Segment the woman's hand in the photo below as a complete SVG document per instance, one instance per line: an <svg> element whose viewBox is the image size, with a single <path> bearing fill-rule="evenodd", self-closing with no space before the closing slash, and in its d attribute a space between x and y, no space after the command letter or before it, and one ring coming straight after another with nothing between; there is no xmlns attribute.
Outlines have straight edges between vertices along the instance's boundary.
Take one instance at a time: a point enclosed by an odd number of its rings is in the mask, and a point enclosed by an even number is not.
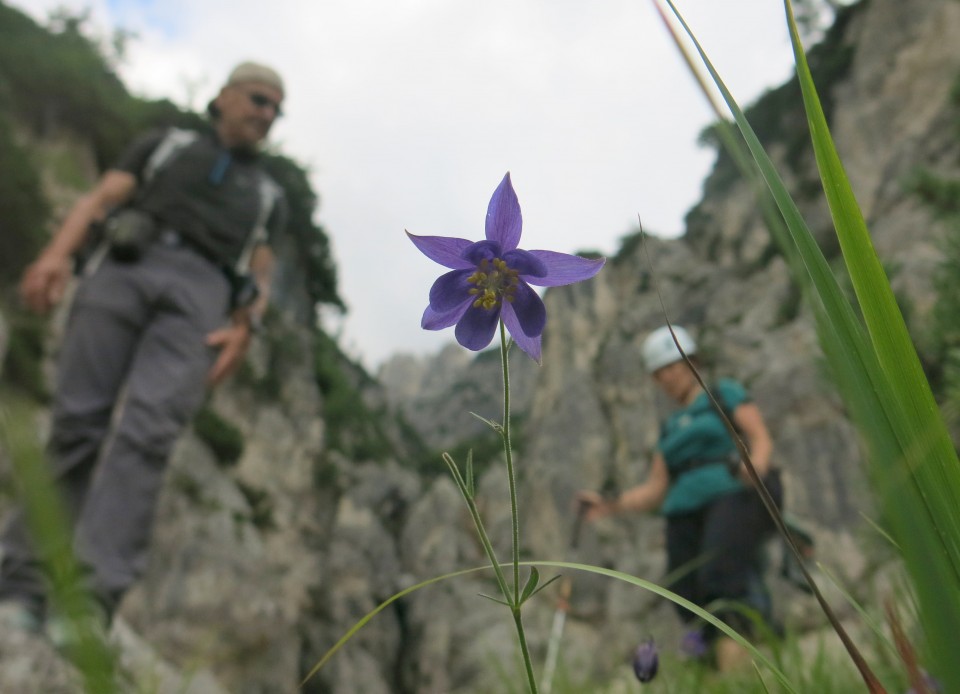
<svg viewBox="0 0 960 694"><path fill-rule="evenodd" d="M769 470L773 446L771 437L758 407L753 403L743 403L737 407L733 413L733 421L743 434L750 453L750 458L759 477L763 478ZM748 485L752 485L752 480L743 463L738 469L738 477Z"/></svg>
<svg viewBox="0 0 960 694"><path fill-rule="evenodd" d="M577 494L577 500L584 517L588 521L623 512L650 512L659 508L666 496L669 486L669 475L665 461L660 453L656 452L653 457L651 468L645 481L640 485L633 487L614 497L605 497L595 491L583 490Z"/></svg>
<svg viewBox="0 0 960 694"><path fill-rule="evenodd" d="M578 507L578 513L587 521L593 521L611 514L615 512L614 504L608 499L596 492L588 490L582 490L577 493L576 500Z"/></svg>

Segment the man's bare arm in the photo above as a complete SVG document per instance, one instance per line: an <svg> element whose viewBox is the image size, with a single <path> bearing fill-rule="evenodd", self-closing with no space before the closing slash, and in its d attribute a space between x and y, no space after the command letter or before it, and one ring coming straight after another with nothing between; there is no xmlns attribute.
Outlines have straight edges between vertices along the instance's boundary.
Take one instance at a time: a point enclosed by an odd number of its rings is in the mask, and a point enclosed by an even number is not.
<svg viewBox="0 0 960 694"><path fill-rule="evenodd" d="M25 269L19 288L21 298L30 309L38 313L46 313L62 299L72 270L72 256L81 248L87 237L92 222L102 220L109 211L131 199L137 189L137 178L131 173L115 170L106 172L92 191L79 199L70 210L59 229L34 262Z"/></svg>

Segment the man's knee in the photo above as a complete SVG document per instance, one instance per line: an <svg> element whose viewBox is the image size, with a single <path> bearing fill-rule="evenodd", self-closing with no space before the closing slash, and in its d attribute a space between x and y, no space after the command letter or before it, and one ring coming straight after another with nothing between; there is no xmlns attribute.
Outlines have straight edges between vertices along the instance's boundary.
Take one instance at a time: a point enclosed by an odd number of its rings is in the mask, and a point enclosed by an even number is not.
<svg viewBox="0 0 960 694"><path fill-rule="evenodd" d="M54 416L48 445L48 449L52 456L54 469L62 473L81 465L88 464L95 460L106 437L109 428L110 412L78 415L60 413Z"/></svg>
<svg viewBox="0 0 960 694"><path fill-rule="evenodd" d="M188 423L194 411L181 408L171 408L158 403L128 403L118 422L116 434L117 441L135 449L148 459L165 460Z"/></svg>

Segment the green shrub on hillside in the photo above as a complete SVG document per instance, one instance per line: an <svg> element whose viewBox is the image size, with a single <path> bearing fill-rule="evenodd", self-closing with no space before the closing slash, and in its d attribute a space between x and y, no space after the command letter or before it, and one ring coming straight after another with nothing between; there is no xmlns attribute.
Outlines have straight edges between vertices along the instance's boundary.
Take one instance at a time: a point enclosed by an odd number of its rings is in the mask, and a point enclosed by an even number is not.
<svg viewBox="0 0 960 694"><path fill-rule="evenodd" d="M48 212L36 166L31 163L28 150L13 137L13 123L37 138L42 138L66 129L90 141L98 167L103 171L115 162L124 147L139 133L149 128L173 126L199 129L207 126L203 115L181 109L168 100L148 101L132 96L117 76L111 51L122 53L123 33L113 37L113 46L105 46L88 35L87 14L61 10L53 14L48 27L42 27L27 15L0 2L0 198L3 202L3 217L0 221L0 287L13 281L43 241ZM272 153L265 161L270 172L284 186L290 209L289 232L296 241L304 291L315 304L326 303L344 309L344 304L337 292L336 270L326 232L312 221L318 200L305 170L287 157Z"/></svg>
<svg viewBox="0 0 960 694"><path fill-rule="evenodd" d="M15 141L11 120L4 115L0 99L0 199L2 206L0 219L0 286L12 284L26 265L39 250L49 211L48 205L43 195L39 177L31 162L27 151ZM4 90L0 74L0 93Z"/></svg>
<svg viewBox="0 0 960 694"><path fill-rule="evenodd" d="M244 448L244 437L240 430L209 407L204 407L196 415L193 422L194 431L198 438L208 445L220 465L227 467L235 465L243 454Z"/></svg>
<svg viewBox="0 0 960 694"><path fill-rule="evenodd" d="M3 380L40 403L49 401L49 393L42 368L46 337L46 323L42 318L23 312L12 312L8 314L9 319L9 340L2 370Z"/></svg>
<svg viewBox="0 0 960 694"><path fill-rule="evenodd" d="M314 371L317 385L323 397L323 414L327 429L327 446L355 460L385 461L393 452L393 447L383 429L380 415L372 411L364 401L358 380L366 375L358 368L352 370L334 340L317 330L314 346Z"/></svg>

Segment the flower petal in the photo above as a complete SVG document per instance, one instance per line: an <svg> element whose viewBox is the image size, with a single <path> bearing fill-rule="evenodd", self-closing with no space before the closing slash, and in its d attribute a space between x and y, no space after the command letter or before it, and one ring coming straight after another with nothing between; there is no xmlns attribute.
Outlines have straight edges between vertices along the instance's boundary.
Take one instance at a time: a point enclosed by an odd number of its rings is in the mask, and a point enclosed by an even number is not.
<svg viewBox="0 0 960 694"><path fill-rule="evenodd" d="M605 263L605 258L590 259L568 254L544 250L532 250L528 252L544 263L548 269L546 276L526 276L522 278L534 286L562 286L591 278L598 273Z"/></svg>
<svg viewBox="0 0 960 694"><path fill-rule="evenodd" d="M495 242L486 240L473 243L463 251L463 258L469 262L473 266L478 266L484 259L489 261L501 256L501 251L500 246Z"/></svg>
<svg viewBox="0 0 960 694"><path fill-rule="evenodd" d="M485 228L486 238L499 244L504 251L512 250L518 247L522 228L522 216L517 196L512 186L509 171L504 177L494 193L488 206Z"/></svg>
<svg viewBox="0 0 960 694"><path fill-rule="evenodd" d="M471 305L457 324L455 334L457 341L466 348L475 351L482 350L490 344L499 321L500 313L499 308L487 309Z"/></svg>
<svg viewBox="0 0 960 694"><path fill-rule="evenodd" d="M502 316L504 323L518 347L519 347L539 364L541 364L541 346L542 336L531 338L524 334L512 305L508 303L503 309Z"/></svg>
<svg viewBox="0 0 960 694"><path fill-rule="evenodd" d="M436 311L429 306L424 311L421 321L421 328L428 330L441 330L456 324L461 318L472 302L472 297L469 297L462 305L445 312L440 312Z"/></svg>
<svg viewBox="0 0 960 694"><path fill-rule="evenodd" d="M521 280L517 286L513 301L508 303L517 317L522 332L529 337L537 337L541 335L546 323L546 312L544 304L536 292L525 282Z"/></svg>
<svg viewBox="0 0 960 694"><path fill-rule="evenodd" d="M544 277L548 274L548 266L536 256L526 250L516 249L507 252L503 254L503 259L507 264L509 268L519 271L520 274L525 276Z"/></svg>
<svg viewBox="0 0 960 694"><path fill-rule="evenodd" d="M469 240L452 237L426 236L419 236L406 232L407 236L422 253L432 260L446 267L454 269L468 269L471 264L462 257L464 250L472 244Z"/></svg>
<svg viewBox="0 0 960 694"><path fill-rule="evenodd" d="M469 291L473 286L466 280L472 273L472 265L470 270L454 270L439 277L432 286L429 293L429 305L436 313L445 313L463 304L470 296Z"/></svg>

